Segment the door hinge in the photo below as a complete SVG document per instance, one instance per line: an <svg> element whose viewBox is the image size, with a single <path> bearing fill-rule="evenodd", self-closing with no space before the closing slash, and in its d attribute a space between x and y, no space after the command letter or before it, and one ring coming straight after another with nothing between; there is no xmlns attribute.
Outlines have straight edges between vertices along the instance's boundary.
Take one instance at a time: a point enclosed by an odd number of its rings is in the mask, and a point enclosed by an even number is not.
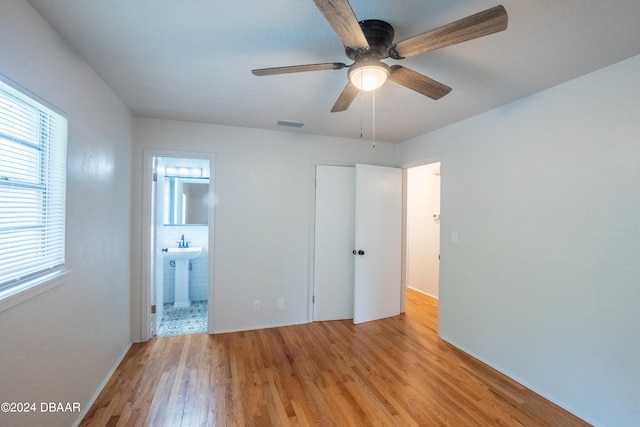
<svg viewBox="0 0 640 427"><path fill-rule="evenodd" d="M315 303L315 295L313 295L312 298L312 303Z"/></svg>
<svg viewBox="0 0 640 427"><path fill-rule="evenodd" d="M152 180L153 182L157 182L158 177L157 172L153 172L152 175Z"/></svg>
<svg viewBox="0 0 640 427"><path fill-rule="evenodd" d="M156 313L156 305L152 305L151 308L151 313L154 314Z"/></svg>

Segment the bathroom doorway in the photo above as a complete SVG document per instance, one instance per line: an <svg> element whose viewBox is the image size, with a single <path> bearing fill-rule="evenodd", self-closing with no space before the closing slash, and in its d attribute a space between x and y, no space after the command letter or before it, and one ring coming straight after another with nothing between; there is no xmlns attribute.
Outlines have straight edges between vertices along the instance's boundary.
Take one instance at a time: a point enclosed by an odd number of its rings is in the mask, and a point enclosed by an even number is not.
<svg viewBox="0 0 640 427"><path fill-rule="evenodd" d="M149 154L145 152L145 160L150 162L151 169L149 191L149 215L150 221L148 245L149 251L149 305L148 313L149 337L207 333L213 329L211 323L212 268L213 262L212 250L214 190L213 156L200 156L193 153L161 153Z"/></svg>

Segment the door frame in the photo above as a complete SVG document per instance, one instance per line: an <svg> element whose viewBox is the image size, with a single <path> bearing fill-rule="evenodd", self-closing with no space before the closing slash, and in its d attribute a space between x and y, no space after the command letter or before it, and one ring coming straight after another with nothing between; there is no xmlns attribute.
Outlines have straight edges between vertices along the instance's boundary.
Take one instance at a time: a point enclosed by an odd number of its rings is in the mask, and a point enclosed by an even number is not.
<svg viewBox="0 0 640 427"><path fill-rule="evenodd" d="M142 178L142 222L140 287L141 303L140 311L141 331L141 341L148 341L151 337L151 296L150 291L152 278L150 274L151 262L151 239L152 199L152 161L154 157L177 157L209 160L210 167L208 225L209 229L208 238L208 290L207 295L208 301L214 301L215 293L214 243L215 239L215 196L216 172L215 153L198 151L183 151L145 148L143 151ZM214 330L214 318L211 304L208 306L208 333L212 334Z"/></svg>

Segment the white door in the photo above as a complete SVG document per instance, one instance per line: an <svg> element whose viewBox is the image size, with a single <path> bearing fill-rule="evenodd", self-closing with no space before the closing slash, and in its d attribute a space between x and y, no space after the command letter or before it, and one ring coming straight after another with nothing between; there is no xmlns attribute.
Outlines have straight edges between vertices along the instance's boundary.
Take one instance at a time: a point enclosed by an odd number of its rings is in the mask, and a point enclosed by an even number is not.
<svg viewBox="0 0 640 427"><path fill-rule="evenodd" d="M153 271L150 272L152 280L151 298L152 304L156 309L155 317L152 313L151 332L151 337L156 336L163 318L164 310L164 285L163 258L158 240L160 234L163 226L163 216L164 205L163 201L164 187L164 179L158 180L158 157L153 157L153 171L154 179L152 183L152 192L151 231L150 265Z"/></svg>
<svg viewBox="0 0 640 427"><path fill-rule="evenodd" d="M316 321L347 319L353 318L353 293L354 263L352 252L354 246L355 168L349 167L317 165L316 170L316 196L315 241L314 292L313 316Z"/></svg>
<svg viewBox="0 0 640 427"><path fill-rule="evenodd" d="M355 324L392 316L399 314L401 305L401 244L402 222L402 169L358 164L356 169L355 222L354 311L353 320Z"/></svg>

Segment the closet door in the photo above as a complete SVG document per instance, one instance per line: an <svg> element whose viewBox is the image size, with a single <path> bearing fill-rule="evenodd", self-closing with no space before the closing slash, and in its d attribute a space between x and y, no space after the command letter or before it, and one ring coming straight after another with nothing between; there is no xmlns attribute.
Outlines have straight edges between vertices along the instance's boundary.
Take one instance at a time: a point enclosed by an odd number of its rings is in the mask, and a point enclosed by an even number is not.
<svg viewBox="0 0 640 427"><path fill-rule="evenodd" d="M402 222L402 169L358 164L356 168L355 190L355 246L353 255L355 259L354 272L354 315L353 320L355 324L392 316L400 314L401 304L401 244Z"/></svg>
<svg viewBox="0 0 640 427"><path fill-rule="evenodd" d="M316 195L314 293L313 317L315 321L347 319L352 318L355 324L399 314L401 305L401 250L402 174L401 169L357 164L356 167L316 166Z"/></svg>
<svg viewBox="0 0 640 427"><path fill-rule="evenodd" d="M316 170L315 250L313 316L315 321L347 319L353 318L353 297L354 259L351 253L354 247L355 167L349 167L317 165Z"/></svg>

